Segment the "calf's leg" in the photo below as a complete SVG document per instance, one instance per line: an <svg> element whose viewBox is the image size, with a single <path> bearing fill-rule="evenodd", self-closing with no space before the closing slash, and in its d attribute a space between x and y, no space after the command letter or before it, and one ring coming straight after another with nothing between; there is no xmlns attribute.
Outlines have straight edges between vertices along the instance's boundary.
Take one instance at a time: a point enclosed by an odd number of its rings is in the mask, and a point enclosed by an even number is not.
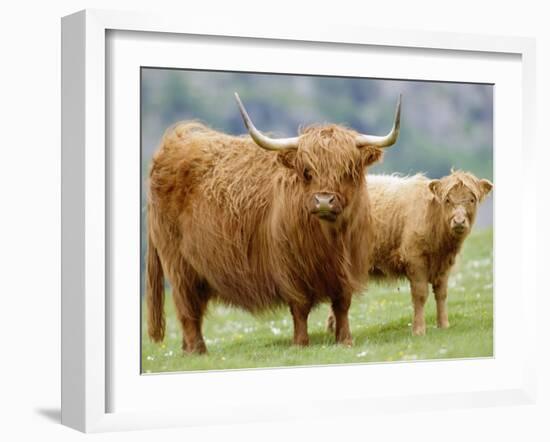
<svg viewBox="0 0 550 442"><path fill-rule="evenodd" d="M414 312L412 330L413 335L425 335L426 330L424 314L424 306L428 296L428 282L424 280L411 280L410 283Z"/></svg>
<svg viewBox="0 0 550 442"><path fill-rule="evenodd" d="M293 341L294 345L303 346L309 345L308 327L307 324L308 316L311 310L311 304L300 304L294 303L290 305L290 310L292 315L294 327L294 336Z"/></svg>
<svg viewBox="0 0 550 442"><path fill-rule="evenodd" d="M433 289L436 302L437 314L437 324L439 328L448 328L449 326L448 316L447 309L447 289L448 275L437 280L433 285Z"/></svg>

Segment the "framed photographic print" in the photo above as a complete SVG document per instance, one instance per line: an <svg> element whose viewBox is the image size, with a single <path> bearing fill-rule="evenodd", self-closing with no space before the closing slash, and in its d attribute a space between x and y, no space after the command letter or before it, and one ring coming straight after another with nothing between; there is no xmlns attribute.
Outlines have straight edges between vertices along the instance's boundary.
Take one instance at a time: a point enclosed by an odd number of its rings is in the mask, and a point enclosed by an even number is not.
<svg viewBox="0 0 550 442"><path fill-rule="evenodd" d="M141 215L142 373L311 365L493 356L492 181L493 84L485 84L217 71L142 67L140 76L141 104ZM379 121L377 133L391 131L395 102L402 93L406 100L394 150L387 150L383 162L377 157L369 164L366 183L362 180L365 164L350 165L351 158L323 157L325 150L315 153L315 143L335 143L336 137L351 131L335 124L316 125L318 118L348 122L359 132L366 132L368 117ZM414 292L412 304L408 291L412 265L433 273L432 281L446 278L450 269L440 263L454 259L463 244L462 260L449 279L451 317L460 317L458 324L443 333L432 332L429 339L414 339L412 334L425 335L427 324L418 311L413 319L413 306L421 308L419 294ZM286 166L280 161L295 150L288 147L276 154L226 135L244 130L237 103L226 90L238 90L256 116L253 124L293 133L300 126L311 147L303 147L309 156ZM347 314L350 324L362 324L361 333L338 330L326 334L328 309L316 308L323 302L336 305L351 279L363 277L363 271L340 263L362 261L372 260L368 295L355 297ZM181 170L195 147L221 155L236 150L242 157L217 157L207 161L197 191L190 190L196 178L178 188ZM444 210L431 189L429 175L469 197ZM307 314L308 330L301 330L293 298L280 292L289 283L298 298L313 303ZM186 227L177 240L167 230L165 216L174 209ZM367 194L357 193L371 203L369 208L351 209L353 188L367 188ZM265 214L256 211L286 191L299 196L295 204L289 196ZM428 317L433 325L449 328L445 302L439 299L439 318ZM353 229L344 227L361 211L372 213ZM455 230L446 228L447 218L472 223L471 229L458 223ZM348 168L360 167L359 177L347 184ZM335 200L325 211L317 212L324 195ZM186 270L170 261L173 254L193 268ZM359 162L369 154L365 148L353 146ZM360 258L340 249L358 245ZM338 279L342 287L334 285L333 274L358 272ZM184 191L175 208L167 207L174 195ZM201 326L191 330L193 322L184 315L197 316ZM260 225L280 222L285 225L262 230ZM252 175L235 180L242 167ZM418 253L430 253L430 262L417 258ZM192 314L194 302L205 302L201 309ZM328 276L324 281L317 269L323 266ZM169 274L171 265L179 267L178 275ZM203 165L188 166L190 175ZM360 232L374 230L374 235L361 237ZM299 290L304 282L316 290ZM414 113L414 106L424 106L423 113ZM401 255L399 264L392 262L396 253ZM178 168L168 167L174 162L184 163ZM205 206L194 201L194 191ZM193 212L186 214L188 199ZM286 213L279 222L278 209ZM204 121L224 131L211 129ZM280 189L277 179L286 180ZM169 228L179 230L177 223Z"/></svg>
<svg viewBox="0 0 550 442"><path fill-rule="evenodd" d="M62 305L62 423L86 432L367 413L375 409L445 408L531 402L535 391L533 352L535 325L528 319L536 309L533 271L526 258L535 246L532 191L514 185L513 174L530 172L535 156L532 136L534 43L530 39L340 28L278 28L250 23L212 23L197 21L184 27L169 18L102 11L85 11L63 18ZM507 200L520 201L524 210L511 213L505 209Z"/></svg>

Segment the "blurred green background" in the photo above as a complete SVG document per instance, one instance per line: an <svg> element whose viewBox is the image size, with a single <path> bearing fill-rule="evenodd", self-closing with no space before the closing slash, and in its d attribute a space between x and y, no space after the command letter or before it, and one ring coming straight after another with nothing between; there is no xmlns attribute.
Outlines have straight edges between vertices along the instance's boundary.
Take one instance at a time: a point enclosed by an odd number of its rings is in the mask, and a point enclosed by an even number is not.
<svg viewBox="0 0 550 442"><path fill-rule="evenodd" d="M238 91L256 127L275 136L295 136L300 126L316 123L341 123L360 132L382 135L390 130L398 95L403 94L401 133L395 146L387 150L383 162L368 169L368 173L398 173L406 175L421 172L434 179L447 175L452 167L471 171L479 177L493 179L493 85L356 78L181 70L142 68L141 88L142 199L142 282L144 277L145 235L145 207L148 171L151 158L166 128L180 120L195 119L223 132L238 135L246 132L233 95ZM410 334L411 307L407 281L401 281L398 286L387 287L370 284L367 295L354 300L349 314L357 346L353 349L335 348L333 338L324 332L325 305L314 311L309 321L313 345L307 350L290 347L292 328L287 308L257 317L212 302L203 327L210 353L206 356L181 356L181 332L174 313L171 296L167 297L167 338L162 345L150 343L144 326L142 330L142 371L149 372L353 362L492 356L492 246L493 202L491 194L479 209L475 230L465 243L464 261L459 264L449 286L451 330L431 330L425 338L415 340ZM427 305L427 319L432 325L434 321L433 298Z"/></svg>
<svg viewBox="0 0 550 442"><path fill-rule="evenodd" d="M256 126L277 136L293 136L297 134L299 126L322 122L342 123L363 133L384 134L390 130L398 94L403 93L402 129L398 143L386 155L383 163L372 168L370 173L393 172L408 174L422 171L435 178L447 174L452 166L468 170L481 177L492 179L492 164L493 90L492 85L327 77L172 70L142 68L142 136L143 164L145 168L165 129L174 122L187 119L199 119L214 128L232 134L243 134L245 130L232 93L239 93Z"/></svg>

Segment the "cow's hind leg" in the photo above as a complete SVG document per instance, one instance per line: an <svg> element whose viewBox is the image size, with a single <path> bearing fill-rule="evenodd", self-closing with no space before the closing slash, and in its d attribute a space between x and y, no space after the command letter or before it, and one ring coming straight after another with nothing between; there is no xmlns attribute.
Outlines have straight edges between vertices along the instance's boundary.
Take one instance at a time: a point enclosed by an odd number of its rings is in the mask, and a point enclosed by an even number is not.
<svg viewBox="0 0 550 442"><path fill-rule="evenodd" d="M334 319L334 329L336 341L337 343L349 346L353 345L353 342L348 319L348 314L351 303L351 295L343 295L332 301L332 315Z"/></svg>
<svg viewBox="0 0 550 442"><path fill-rule="evenodd" d="M209 294L209 289L207 285L189 264L183 261L180 267L171 280L173 287L173 296L178 318L181 324L184 337L183 336L182 350L189 353L206 353L206 347L202 333L202 321L207 305Z"/></svg>
<svg viewBox="0 0 550 442"><path fill-rule="evenodd" d="M303 346L309 345L308 327L307 324L308 316L311 310L311 304L305 304L291 303L290 306L290 310L293 318L294 328L294 336L293 341L294 345Z"/></svg>

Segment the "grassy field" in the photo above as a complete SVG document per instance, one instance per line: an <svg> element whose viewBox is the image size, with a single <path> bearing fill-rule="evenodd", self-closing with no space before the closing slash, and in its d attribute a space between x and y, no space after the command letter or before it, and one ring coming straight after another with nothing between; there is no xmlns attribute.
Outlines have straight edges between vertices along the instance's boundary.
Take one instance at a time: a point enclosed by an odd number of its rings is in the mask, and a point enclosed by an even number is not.
<svg viewBox="0 0 550 442"><path fill-rule="evenodd" d="M493 313L492 230L473 232L466 242L461 257L449 282L449 330L438 330L435 325L435 303L432 294L426 306L427 334L421 338L412 336L410 327L412 312L409 287L406 281L391 285L371 285L366 293L354 299L349 314L354 343L352 348L335 345L333 336L324 330L328 306L323 304L313 311L309 317L310 347L300 348L292 346L292 321L288 309L255 317L242 311L212 303L202 328L209 354L193 356L181 352L181 331L175 315L171 297L167 296L166 306L167 328L165 341L161 344L153 344L147 336L146 327L142 327L142 372L149 373L173 371L234 369L241 368L376 362L493 356ZM146 324L144 307L142 323Z"/></svg>

